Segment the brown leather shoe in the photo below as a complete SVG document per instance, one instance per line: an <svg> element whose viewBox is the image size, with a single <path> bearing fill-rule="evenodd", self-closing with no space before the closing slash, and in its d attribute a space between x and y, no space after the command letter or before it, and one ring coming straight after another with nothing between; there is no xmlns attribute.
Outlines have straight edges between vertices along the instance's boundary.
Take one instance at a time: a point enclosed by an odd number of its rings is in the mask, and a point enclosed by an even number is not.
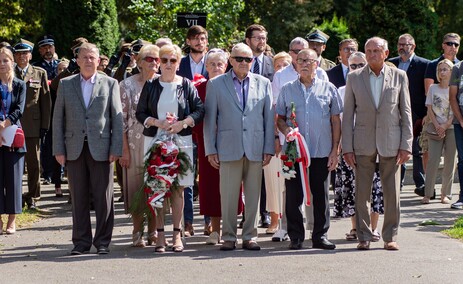
<svg viewBox="0 0 463 284"><path fill-rule="evenodd" d="M357 247L358 250L369 250L370 248L370 241L360 241Z"/></svg>
<svg viewBox="0 0 463 284"><path fill-rule="evenodd" d="M185 223L184 232L185 237L190 237L194 235L194 229L191 223Z"/></svg>
<svg viewBox="0 0 463 284"><path fill-rule="evenodd" d="M256 251L261 249L262 248L258 245L256 241L251 240L249 241L243 241L243 246L242 244L243 249L250 250L256 250Z"/></svg>
<svg viewBox="0 0 463 284"><path fill-rule="evenodd" d="M235 250L236 248L236 242L234 241L224 241L220 248L220 250L224 251L228 251Z"/></svg>
<svg viewBox="0 0 463 284"><path fill-rule="evenodd" d="M385 242L384 245L384 249L388 250L392 250L394 251L399 250L399 244L398 246L397 242Z"/></svg>

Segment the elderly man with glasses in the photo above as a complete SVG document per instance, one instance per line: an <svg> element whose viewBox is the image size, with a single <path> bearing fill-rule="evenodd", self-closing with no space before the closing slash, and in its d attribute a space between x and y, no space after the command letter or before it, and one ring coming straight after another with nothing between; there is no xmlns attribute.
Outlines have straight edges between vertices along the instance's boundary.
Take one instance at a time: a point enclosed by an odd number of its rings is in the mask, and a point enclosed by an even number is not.
<svg viewBox="0 0 463 284"><path fill-rule="evenodd" d="M306 140L311 159L309 168L309 186L313 197L312 202L314 222L312 236L312 248L335 249L336 245L329 241L327 235L330 225L329 194L330 172L337 167L341 132L340 114L342 110L342 102L336 87L330 82L321 80L316 76L317 60L317 53L311 49L303 49L298 54L296 60L296 67L299 74L299 78L283 86L276 105L276 111L278 115L277 124L280 131L286 136L293 130L289 122L292 115L292 109L294 104L297 125L300 133ZM305 236L303 217L299 208L303 201L303 194L300 168L296 166L296 177L285 181L286 189L286 213L288 234L291 240L289 249L301 249Z"/></svg>

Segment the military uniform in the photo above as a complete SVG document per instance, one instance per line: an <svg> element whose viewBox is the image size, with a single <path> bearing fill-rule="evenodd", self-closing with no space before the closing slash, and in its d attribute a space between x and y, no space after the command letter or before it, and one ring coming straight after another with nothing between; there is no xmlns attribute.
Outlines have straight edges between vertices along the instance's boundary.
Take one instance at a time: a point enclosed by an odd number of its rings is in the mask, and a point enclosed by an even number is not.
<svg viewBox="0 0 463 284"><path fill-rule="evenodd" d="M29 64L22 70L16 65L15 70L16 77L24 81L27 85L25 108L23 114L20 120L26 139L25 139L27 151L25 158L27 166L29 192L24 196L29 199L40 197L40 185L39 180L40 176L39 155L39 142L40 136L44 130L48 130L50 125L51 107L51 100L47 74L44 69ZM27 51L21 43L15 45L15 53ZM32 44L29 51L32 51Z"/></svg>
<svg viewBox="0 0 463 284"><path fill-rule="evenodd" d="M337 65L332 61L328 59L321 57L319 67L324 70L326 71L334 67L335 66Z"/></svg>
<svg viewBox="0 0 463 284"><path fill-rule="evenodd" d="M39 67L45 70L46 71L48 80L53 80L57 75L57 67L59 63L59 61L54 59L50 62L45 61L47 60L42 59L41 60L34 63L33 62L33 66Z"/></svg>
<svg viewBox="0 0 463 284"><path fill-rule="evenodd" d="M317 49L315 49L320 59L319 63L319 67L326 71L337 65L332 61L322 57L321 54L326 46L326 44L329 38L329 36L323 32L317 29L313 30L313 31L306 35L306 39L308 40L310 47L310 42L321 44L323 45L323 49L321 51Z"/></svg>

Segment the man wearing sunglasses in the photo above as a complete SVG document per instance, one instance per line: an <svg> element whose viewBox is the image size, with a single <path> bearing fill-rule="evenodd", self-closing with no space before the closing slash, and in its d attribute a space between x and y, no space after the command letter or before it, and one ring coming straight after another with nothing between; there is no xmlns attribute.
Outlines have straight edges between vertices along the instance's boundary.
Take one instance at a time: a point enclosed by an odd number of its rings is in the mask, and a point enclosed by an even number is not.
<svg viewBox="0 0 463 284"><path fill-rule="evenodd" d="M225 240L220 250L232 250L236 249L238 199L240 195L240 187L243 182L246 210L242 233L243 248L249 250L260 250L260 246L256 243L257 235L256 221L261 190L262 172L262 167L267 165L275 152L274 115L272 100L271 85L268 79L250 72L253 60L253 54L251 48L243 43L238 43L232 48L230 60L233 68L228 72L212 79L208 82L205 103L206 114L204 122L204 132L205 150L209 163L220 171L220 186L222 217L222 240Z"/></svg>
<svg viewBox="0 0 463 284"><path fill-rule="evenodd" d="M438 84L436 73L438 63L444 59L447 59L451 61L456 64L460 61L456 57L459 50L460 40L460 36L455 33L448 33L444 35L442 44L443 54L438 58L433 60L428 63L425 75L424 84L425 82L425 90L427 94L430 84Z"/></svg>
<svg viewBox="0 0 463 284"><path fill-rule="evenodd" d="M413 135L414 135L412 148L413 162L413 178L415 185L415 193L423 197L425 184L424 171L422 160L421 149L419 145L418 140L422 130L422 119L427 115L427 109L425 105L426 96L424 83L426 69L429 62L427 59L417 56L414 51L416 47L414 38L409 34L404 34L398 37L397 49L399 56L390 59L389 61L400 69L405 71L409 80L409 89L411 102L413 131ZM403 181L405 170L405 163L402 166L402 179Z"/></svg>
<svg viewBox="0 0 463 284"><path fill-rule="evenodd" d="M350 55L358 50L358 42L354 39L343 39L339 44L339 55L341 59L341 63L330 69L326 71L330 82L332 83L338 88L345 85L346 83L347 74L349 69L348 63L348 59Z"/></svg>
<svg viewBox="0 0 463 284"><path fill-rule="evenodd" d="M363 250L368 250L374 234L370 228L370 206L372 182L378 155L380 173L383 190L385 212L382 233L385 250L398 250L397 237L400 220L400 172L399 167L409 159L411 154L413 137L410 98L408 87L408 79L405 72L397 68L392 68L384 63L389 53L387 41L378 37L374 37L367 40L365 50L368 65L361 69L349 73L346 86L342 130L342 148L344 161L355 170L355 184L356 188L355 205L357 232L359 243L356 249Z"/></svg>

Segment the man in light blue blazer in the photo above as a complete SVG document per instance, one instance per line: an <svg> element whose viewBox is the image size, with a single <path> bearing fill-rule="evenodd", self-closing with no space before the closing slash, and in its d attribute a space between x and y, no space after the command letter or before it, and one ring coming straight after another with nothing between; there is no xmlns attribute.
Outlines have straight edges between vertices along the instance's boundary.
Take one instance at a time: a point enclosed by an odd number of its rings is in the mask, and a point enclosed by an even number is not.
<svg viewBox="0 0 463 284"><path fill-rule="evenodd" d="M264 77L250 72L253 58L251 49L242 42L233 47L230 58L230 62L233 67L230 71L209 81L207 88L205 105L206 111L204 123L205 148L208 159L212 166L220 170L220 188L222 212L222 238L224 242L220 250L232 250L236 248L237 234L237 210L240 187L243 182L246 208L242 237L244 249L253 250L261 250L256 241L257 235L257 216L262 176L262 167L268 164L275 151L274 118L274 111L272 107L272 97L270 81Z"/></svg>
<svg viewBox="0 0 463 284"><path fill-rule="evenodd" d="M107 254L112 235L114 220L113 185L113 162L122 155L122 110L118 82L114 79L96 72L99 61L99 50L94 44L86 43L80 47L77 59L80 70L79 74L62 79L59 84L53 119L53 153L57 161L62 165L66 164L68 168L68 177L72 200L73 229L72 238L74 248L70 253L76 255L88 253L93 243L96 248L98 254ZM96 216L96 230L92 239L90 215L90 197L93 198Z"/></svg>

